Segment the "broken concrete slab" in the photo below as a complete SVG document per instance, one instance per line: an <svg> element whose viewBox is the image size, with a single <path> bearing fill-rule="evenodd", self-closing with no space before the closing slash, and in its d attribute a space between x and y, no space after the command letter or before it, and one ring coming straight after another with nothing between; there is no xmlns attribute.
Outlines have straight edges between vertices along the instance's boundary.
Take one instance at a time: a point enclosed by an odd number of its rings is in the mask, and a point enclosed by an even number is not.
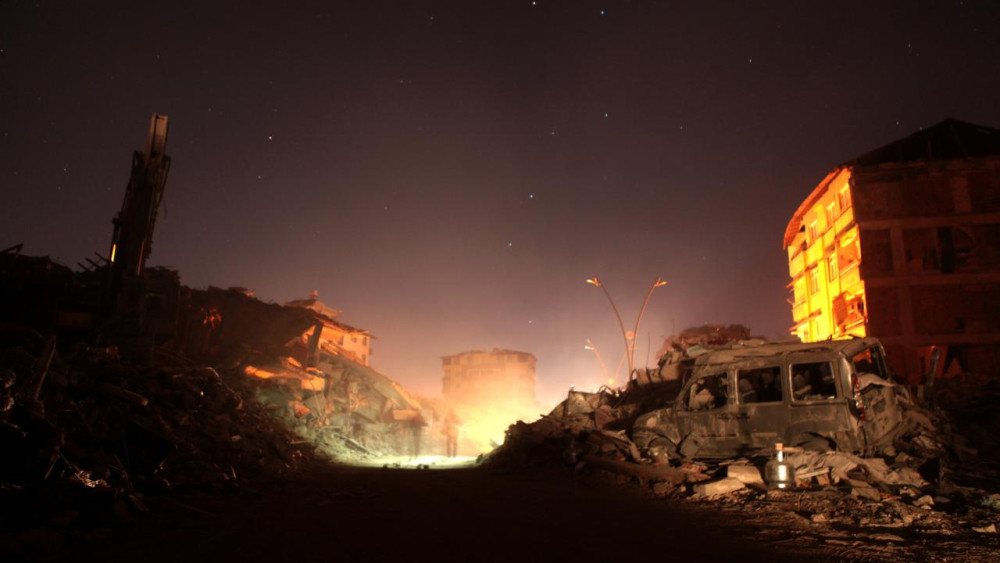
<svg viewBox="0 0 1000 563"><path fill-rule="evenodd" d="M701 483L694 485L693 490L696 497L705 498L729 493L746 488L746 484L740 480L736 478L727 477L719 480Z"/></svg>
<svg viewBox="0 0 1000 563"><path fill-rule="evenodd" d="M763 478L759 469L752 465L729 465L726 469L726 475L730 478L735 478L748 485L753 485L764 486Z"/></svg>

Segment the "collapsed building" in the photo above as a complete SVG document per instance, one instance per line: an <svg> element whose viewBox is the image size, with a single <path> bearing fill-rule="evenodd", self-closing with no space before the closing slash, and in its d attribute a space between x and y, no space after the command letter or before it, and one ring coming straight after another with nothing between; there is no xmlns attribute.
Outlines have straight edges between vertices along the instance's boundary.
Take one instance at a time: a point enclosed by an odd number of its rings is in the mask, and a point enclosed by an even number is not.
<svg viewBox="0 0 1000 563"><path fill-rule="evenodd" d="M928 375L967 373L994 374L1000 369L1000 130L949 119L839 165L818 184L796 210L785 232L783 244L788 253L793 322L791 333L808 343L834 338L878 336L884 344L894 371L915 385Z"/></svg>
<svg viewBox="0 0 1000 563"><path fill-rule="evenodd" d="M426 423L419 403L395 382L371 368L371 334L335 320L338 313L313 297L284 306L260 301L243 288L195 290L182 285L176 270L146 266L170 161L165 152L167 117L153 114L144 151L136 151L123 205L114 220L109 254L96 253L74 270L44 257L25 255L19 243L0 252L0 558L58 552L65 543L106 539L109 526L149 511L171 492L210 492L264 484L296 473L320 459L355 460L412 451Z"/></svg>
<svg viewBox="0 0 1000 563"><path fill-rule="evenodd" d="M367 332L336 321L323 311L335 311L312 297L308 302L296 301L284 306L260 301L241 288L209 288L205 290L187 290L182 327L173 344L177 352L208 364L241 371L244 375L260 382L258 398L278 416L284 419L304 438L317 441L318 447L339 458L407 453L409 432L426 417L419 402L398 383L360 361L370 358L370 336ZM362 348L349 346L352 339Z"/></svg>
<svg viewBox="0 0 1000 563"><path fill-rule="evenodd" d="M307 308L319 313L322 327L316 336L319 340L319 348L329 351L333 355L345 357L364 366L369 366L372 353L371 341L375 338L368 331L350 326L336 320L342 311L330 307L318 300L318 291L313 291L308 299L290 301L285 305Z"/></svg>

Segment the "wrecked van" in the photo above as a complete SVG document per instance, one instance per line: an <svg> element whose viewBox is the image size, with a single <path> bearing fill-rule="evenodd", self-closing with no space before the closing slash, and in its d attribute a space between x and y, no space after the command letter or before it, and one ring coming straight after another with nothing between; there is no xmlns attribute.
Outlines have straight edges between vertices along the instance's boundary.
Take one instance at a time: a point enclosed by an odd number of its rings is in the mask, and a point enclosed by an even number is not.
<svg viewBox="0 0 1000 563"><path fill-rule="evenodd" d="M891 445L897 429L901 427L901 413L896 398L897 387L890 381L883 348L876 338L810 343L772 343L710 351L697 358L691 373L672 405L640 416L632 427L633 442L655 458L727 458L772 452L776 442L821 451L833 449L866 454L875 453Z"/></svg>

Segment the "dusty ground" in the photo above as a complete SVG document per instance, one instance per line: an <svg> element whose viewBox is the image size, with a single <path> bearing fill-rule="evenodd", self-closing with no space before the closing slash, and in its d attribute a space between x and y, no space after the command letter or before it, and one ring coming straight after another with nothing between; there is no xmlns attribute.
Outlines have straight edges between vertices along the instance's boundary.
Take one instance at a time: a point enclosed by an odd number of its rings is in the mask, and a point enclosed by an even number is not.
<svg viewBox="0 0 1000 563"><path fill-rule="evenodd" d="M777 560L796 555L818 560L995 561L1000 555L995 539L957 537L914 528L904 530L814 523L794 508L804 502L802 495L785 493L766 497L774 509L723 503L703 503L651 497L644 489L585 472L577 474L561 469L511 473L478 467L454 469L406 469L346 467L323 467L270 488L233 494L182 498L155 506L154 513L116 531L111 541L53 555L52 559L88 561L315 561L363 559L385 561L622 561L689 556L699 561L738 560Z"/></svg>

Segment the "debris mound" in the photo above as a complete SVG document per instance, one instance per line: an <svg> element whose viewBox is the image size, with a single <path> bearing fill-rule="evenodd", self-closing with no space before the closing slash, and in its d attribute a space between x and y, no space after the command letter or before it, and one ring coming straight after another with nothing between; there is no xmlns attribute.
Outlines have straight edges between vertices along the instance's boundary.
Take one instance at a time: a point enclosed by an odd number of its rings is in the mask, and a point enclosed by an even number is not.
<svg viewBox="0 0 1000 563"><path fill-rule="evenodd" d="M938 409L916 403L905 386L883 381L895 389L900 421L889 445L866 455L834 450L823 440L797 447L786 447L787 461L794 470L793 490L776 490L767 484L765 467L771 457L759 454L728 459L694 459L679 455L662 455L655 443L638 439L632 426L641 415L673 404L697 357L714 350L751 345L744 341L712 344L702 334L694 342L680 338L668 342L657 369L638 371L624 389L603 388L593 393L571 390L564 401L534 424L519 422L509 427L505 443L486 461L494 467L525 468L562 465L577 471L595 471L621 483L646 487L653 496L743 506L745 511L787 511L806 516L808 525L875 525L898 528L933 529L974 538L990 533L1000 519L1000 475L988 456L982 456L977 448L984 446L996 453L996 385L968 378L938 388ZM977 440L968 441L962 432L973 431Z"/></svg>
<svg viewBox="0 0 1000 563"><path fill-rule="evenodd" d="M0 332L0 434L0 530L18 530L21 543L30 546L36 528L66 535L52 524L55 517L63 527L82 522L91 533L146 509L151 496L174 491L223 491L288 475L313 459L310 449L300 449L296 436L280 424L255 399L255 391L242 374L198 365L160 347L126 351L115 346L95 347L78 344L59 354L54 336L46 339L33 330L4 324Z"/></svg>

